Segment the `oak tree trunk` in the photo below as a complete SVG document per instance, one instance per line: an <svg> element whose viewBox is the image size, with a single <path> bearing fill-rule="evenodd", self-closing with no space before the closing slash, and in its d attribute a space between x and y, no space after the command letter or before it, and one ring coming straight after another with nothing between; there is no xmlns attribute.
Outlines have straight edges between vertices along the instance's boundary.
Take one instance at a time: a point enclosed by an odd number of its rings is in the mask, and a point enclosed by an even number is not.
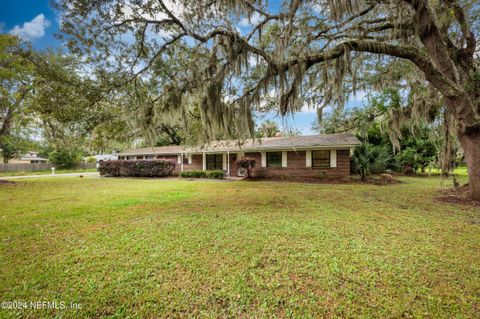
<svg viewBox="0 0 480 319"><path fill-rule="evenodd" d="M467 134L459 134L459 139L463 149L466 163L468 171L469 184L469 188L470 192L472 198L476 200L480 200L480 131L475 133L466 135Z"/></svg>

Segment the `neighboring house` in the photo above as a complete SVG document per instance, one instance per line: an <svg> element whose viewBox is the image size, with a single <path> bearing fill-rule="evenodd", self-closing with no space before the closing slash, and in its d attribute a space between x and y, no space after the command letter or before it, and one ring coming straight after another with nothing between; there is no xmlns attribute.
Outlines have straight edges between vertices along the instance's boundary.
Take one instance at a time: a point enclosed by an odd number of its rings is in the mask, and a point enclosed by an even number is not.
<svg viewBox="0 0 480 319"><path fill-rule="evenodd" d="M44 163L48 162L48 159L44 158L38 156L38 152L30 151L29 151L22 157L21 158L14 161L12 160L9 162L14 163Z"/></svg>
<svg viewBox="0 0 480 319"><path fill-rule="evenodd" d="M99 154L97 155L89 156L84 158L84 161L86 161L90 158L95 158L96 162L104 161L117 160L118 160L118 155L116 154Z"/></svg>
<svg viewBox="0 0 480 319"><path fill-rule="evenodd" d="M254 176L270 177L279 176L310 177L344 177L350 175L350 155L353 148L361 144L359 140L352 134L327 134L325 135L282 137L263 138L255 141L249 140L245 141L241 144L237 141L216 141L202 147L194 147L172 146L143 148L127 150L118 154L119 160L142 160L165 159L175 160L177 164L176 171L203 170L224 170L228 176L241 176L235 163L238 158L247 157L255 159L257 163L253 172Z"/></svg>

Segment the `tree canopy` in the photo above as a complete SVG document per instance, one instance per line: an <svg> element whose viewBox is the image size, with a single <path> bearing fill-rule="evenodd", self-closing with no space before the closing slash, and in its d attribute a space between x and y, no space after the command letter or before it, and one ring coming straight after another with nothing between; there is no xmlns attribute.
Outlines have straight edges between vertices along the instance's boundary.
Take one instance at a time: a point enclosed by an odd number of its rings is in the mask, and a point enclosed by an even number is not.
<svg viewBox="0 0 480 319"><path fill-rule="evenodd" d="M312 1L286 0L274 6L265 1L230 0L218 1L121 1L63 0L58 5L62 12L62 29L69 47L75 52L88 55L88 59L113 76L111 82L113 88L145 79L158 79L157 105L169 113L186 112L193 104L199 108L201 121L210 139L220 130L227 136L254 135L253 112L265 108L265 96L276 96L278 113L285 115L310 104L316 108L321 119L323 108L328 105L342 109L349 97L361 90L377 89L392 86L403 87L412 98L410 117L427 118L441 105L453 123L454 130L463 147L470 174L471 190L480 198L480 132L479 109L480 80L476 37L479 29L479 5L474 1L429 1L425 0L401 1ZM245 19L250 26L239 30L238 24ZM401 113L393 119L403 119ZM183 61L178 69L178 59Z"/></svg>

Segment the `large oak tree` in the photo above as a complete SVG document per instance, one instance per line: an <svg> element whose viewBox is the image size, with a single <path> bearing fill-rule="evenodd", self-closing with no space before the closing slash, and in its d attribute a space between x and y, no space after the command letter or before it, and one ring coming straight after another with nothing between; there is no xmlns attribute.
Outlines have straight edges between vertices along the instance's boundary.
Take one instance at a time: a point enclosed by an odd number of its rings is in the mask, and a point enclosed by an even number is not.
<svg viewBox="0 0 480 319"><path fill-rule="evenodd" d="M356 90L367 90L381 86L414 82L428 93L419 99L434 95L440 96L448 114L455 120L456 134L463 147L468 168L470 189L473 197L480 200L480 76L477 41L479 22L479 4L475 1L438 0L338 1L329 0L313 1L286 0L279 4L250 0L199 1L125 0L108 1L90 0L62 0L59 6L63 13L62 29L71 48L80 54L87 53L91 59L106 70L121 75L115 84L128 83L138 78L156 77L161 67L183 50L195 52L187 69L180 71L162 83L158 101L165 108L181 108L195 100L200 104L203 119L207 127L229 130L233 122L235 129L230 133L252 132L253 126L251 115L252 110L261 109L264 96L278 96L278 110L282 115L298 110L307 102L317 105L320 115L323 105L333 105L340 108ZM425 116L432 113L428 105L420 103L421 107L411 114Z"/></svg>

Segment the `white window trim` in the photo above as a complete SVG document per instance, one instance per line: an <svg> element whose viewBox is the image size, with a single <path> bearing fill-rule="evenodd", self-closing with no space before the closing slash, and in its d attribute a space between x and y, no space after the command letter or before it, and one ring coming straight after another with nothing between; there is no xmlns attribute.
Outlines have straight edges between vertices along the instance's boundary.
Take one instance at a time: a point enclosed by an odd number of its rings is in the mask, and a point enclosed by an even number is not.
<svg viewBox="0 0 480 319"><path fill-rule="evenodd" d="M311 150L307 150L306 153L306 167L312 167L312 152Z"/></svg>
<svg viewBox="0 0 480 319"><path fill-rule="evenodd" d="M261 167L266 167L267 165L266 156L266 152L261 152Z"/></svg>
<svg viewBox="0 0 480 319"><path fill-rule="evenodd" d="M225 172L227 169L227 155L228 154L224 153L222 155L222 168Z"/></svg>
<svg viewBox="0 0 480 319"><path fill-rule="evenodd" d="M282 151L282 167L285 167L283 168L287 167L287 151Z"/></svg>
<svg viewBox="0 0 480 319"><path fill-rule="evenodd" d="M335 168L337 167L337 150L333 149L334 150L330 150L330 167Z"/></svg>
<svg viewBox="0 0 480 319"><path fill-rule="evenodd" d="M192 154L188 154L188 163L189 165L192 164Z"/></svg>

